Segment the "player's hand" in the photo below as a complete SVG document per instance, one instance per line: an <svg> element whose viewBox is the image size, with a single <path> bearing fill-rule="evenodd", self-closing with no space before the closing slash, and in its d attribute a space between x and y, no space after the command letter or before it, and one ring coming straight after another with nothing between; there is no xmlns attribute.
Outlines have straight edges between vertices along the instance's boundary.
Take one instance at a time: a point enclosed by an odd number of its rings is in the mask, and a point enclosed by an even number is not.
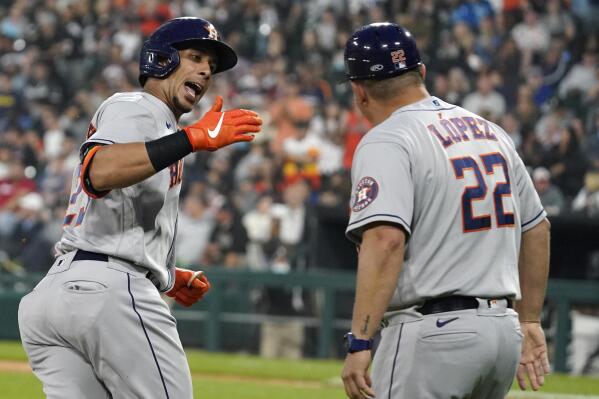
<svg viewBox="0 0 599 399"><path fill-rule="evenodd" d="M527 376L533 390L536 391L544 384L544 375L550 373L550 366L548 358L545 336L540 323L522 322L521 327L523 335L522 349L521 357L516 376L520 389L527 390Z"/></svg>
<svg viewBox="0 0 599 399"><path fill-rule="evenodd" d="M209 281L202 271L195 271L179 268L175 268L175 283L170 291L166 292L166 295L174 298L176 302L183 306L188 307L192 305L202 298L210 289L211 285Z"/></svg>
<svg viewBox="0 0 599 399"><path fill-rule="evenodd" d="M185 131L194 151L204 150L213 151L233 143L240 142L253 141L254 135L249 133L257 133L261 130L262 121L258 114L252 111L243 109L235 109L221 112L223 101L221 96L218 96L211 108L200 120L189 126L182 129Z"/></svg>
<svg viewBox="0 0 599 399"><path fill-rule="evenodd" d="M372 388L372 382L368 373L368 369L371 362L371 350L358 351L360 352L348 353L347 355L342 373L342 378L347 396L352 399L365 399L374 398L375 394Z"/></svg>

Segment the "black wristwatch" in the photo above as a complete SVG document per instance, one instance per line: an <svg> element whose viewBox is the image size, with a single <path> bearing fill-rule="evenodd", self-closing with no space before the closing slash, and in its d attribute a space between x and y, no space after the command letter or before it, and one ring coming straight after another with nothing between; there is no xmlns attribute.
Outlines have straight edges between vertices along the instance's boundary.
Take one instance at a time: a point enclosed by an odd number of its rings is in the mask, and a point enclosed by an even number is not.
<svg viewBox="0 0 599 399"><path fill-rule="evenodd" d="M348 353L352 353L366 350L370 350L372 347L372 340L359 339L354 336L352 332L348 332L348 333L344 335L344 341L345 347Z"/></svg>

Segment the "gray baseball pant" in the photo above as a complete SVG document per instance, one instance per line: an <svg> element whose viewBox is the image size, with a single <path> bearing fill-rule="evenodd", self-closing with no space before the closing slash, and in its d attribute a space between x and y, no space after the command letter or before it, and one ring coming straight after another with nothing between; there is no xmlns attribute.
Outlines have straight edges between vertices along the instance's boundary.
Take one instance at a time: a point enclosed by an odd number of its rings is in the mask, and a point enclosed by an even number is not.
<svg viewBox="0 0 599 399"><path fill-rule="evenodd" d="M479 308L426 315L422 315L413 309L387 318L389 325L381 331L381 340L374 357L372 369L372 380L377 399L403 399L407 398L432 399L504 399L513 382L520 357L522 335L516 311L506 307L507 300L499 300L491 306L487 300L479 300Z"/></svg>
<svg viewBox="0 0 599 399"><path fill-rule="evenodd" d="M176 322L155 286L145 276L145 271L119 259L109 258L108 262L84 260L73 262L74 251L58 258L47 275L34 290L22 299L19 308L19 323L21 339L34 373L43 382L43 389L47 397L53 399L157 398L184 399L193 397L190 371L176 328Z"/></svg>

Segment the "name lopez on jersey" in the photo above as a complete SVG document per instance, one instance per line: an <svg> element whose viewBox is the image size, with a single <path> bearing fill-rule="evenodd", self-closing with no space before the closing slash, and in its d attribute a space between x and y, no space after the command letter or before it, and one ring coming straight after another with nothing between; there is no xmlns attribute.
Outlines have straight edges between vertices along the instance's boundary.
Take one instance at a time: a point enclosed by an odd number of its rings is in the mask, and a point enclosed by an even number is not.
<svg viewBox="0 0 599 399"><path fill-rule="evenodd" d="M458 142L466 142L472 140L488 140L497 141L496 135L492 130L489 122L481 118L470 117L468 116L445 119L442 117L442 113L439 113L439 120L438 124L431 124L427 126L428 130L440 141L444 148L446 148Z"/></svg>

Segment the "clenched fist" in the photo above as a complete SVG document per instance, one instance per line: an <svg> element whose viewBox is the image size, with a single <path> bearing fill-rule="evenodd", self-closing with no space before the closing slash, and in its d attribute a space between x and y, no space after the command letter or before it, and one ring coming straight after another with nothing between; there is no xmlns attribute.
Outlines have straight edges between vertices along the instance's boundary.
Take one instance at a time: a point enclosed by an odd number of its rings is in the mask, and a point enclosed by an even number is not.
<svg viewBox="0 0 599 399"><path fill-rule="evenodd" d="M202 271L195 271L179 268L175 268L175 282L171 290L165 293L168 296L174 298L176 302L183 306L188 307L192 305L202 298L210 289L211 285L209 281Z"/></svg>

